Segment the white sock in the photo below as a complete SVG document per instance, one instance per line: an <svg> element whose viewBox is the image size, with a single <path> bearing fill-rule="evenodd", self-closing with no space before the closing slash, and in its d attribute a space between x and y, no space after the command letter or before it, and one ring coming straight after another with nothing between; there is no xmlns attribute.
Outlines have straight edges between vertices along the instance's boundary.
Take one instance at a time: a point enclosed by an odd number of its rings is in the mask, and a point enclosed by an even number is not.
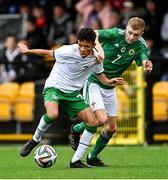
<svg viewBox="0 0 168 180"><path fill-rule="evenodd" d="M92 133L88 131L85 129L80 139L79 145L71 161L72 163L77 161L81 159L82 159L82 158L84 155L90 144L90 143L94 136L94 133Z"/></svg>
<svg viewBox="0 0 168 180"><path fill-rule="evenodd" d="M41 138L45 131L49 128L52 123L51 124L47 124L44 120L44 116L42 116L39 123L33 136L33 140L37 142L40 142Z"/></svg>

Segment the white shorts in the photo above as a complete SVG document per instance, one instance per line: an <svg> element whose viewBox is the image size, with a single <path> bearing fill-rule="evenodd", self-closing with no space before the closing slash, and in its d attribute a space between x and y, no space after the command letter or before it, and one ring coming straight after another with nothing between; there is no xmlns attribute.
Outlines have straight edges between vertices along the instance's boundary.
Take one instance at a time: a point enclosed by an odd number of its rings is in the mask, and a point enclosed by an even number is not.
<svg viewBox="0 0 168 180"><path fill-rule="evenodd" d="M91 82L87 81L86 82L83 89L83 95L85 99L90 105L93 111L95 111L99 109L105 109L107 113L107 115L111 117L116 116L117 116L118 108L118 103L116 91L116 88L112 89L104 89L102 88L98 85L94 83L89 83Z"/></svg>

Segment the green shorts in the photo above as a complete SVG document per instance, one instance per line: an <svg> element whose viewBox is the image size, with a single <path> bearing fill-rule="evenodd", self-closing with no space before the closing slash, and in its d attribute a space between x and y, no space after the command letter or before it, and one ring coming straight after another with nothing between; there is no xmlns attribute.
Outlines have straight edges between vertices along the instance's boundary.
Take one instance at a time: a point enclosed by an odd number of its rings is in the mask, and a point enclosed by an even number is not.
<svg viewBox="0 0 168 180"><path fill-rule="evenodd" d="M46 88L43 90L43 94L45 105L48 102L54 102L56 103L63 108L63 109L68 116L72 117L76 116L79 112L89 107L90 107L88 103L83 99L83 97L79 91L75 91L71 93L67 93L63 92L58 89L52 87L50 88Z"/></svg>

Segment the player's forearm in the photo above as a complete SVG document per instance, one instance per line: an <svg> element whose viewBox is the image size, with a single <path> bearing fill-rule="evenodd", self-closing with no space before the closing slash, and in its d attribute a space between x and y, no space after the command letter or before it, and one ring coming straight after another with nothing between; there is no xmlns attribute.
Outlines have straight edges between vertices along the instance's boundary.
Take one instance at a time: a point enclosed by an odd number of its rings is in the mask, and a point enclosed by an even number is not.
<svg viewBox="0 0 168 180"><path fill-rule="evenodd" d="M104 73L100 73L102 74L97 74L97 78L103 83L105 84L109 84L110 81L109 80L105 75Z"/></svg>
<svg viewBox="0 0 168 180"><path fill-rule="evenodd" d="M96 43L95 49L96 48L98 50L99 54L102 58L103 60L105 58L104 51L98 39L99 34L97 30L95 30L96 36L95 44Z"/></svg>
<svg viewBox="0 0 168 180"><path fill-rule="evenodd" d="M49 57L49 58L53 57L53 50L49 50L39 49L29 49L28 51L27 49L27 54L32 54L41 56L45 57Z"/></svg>

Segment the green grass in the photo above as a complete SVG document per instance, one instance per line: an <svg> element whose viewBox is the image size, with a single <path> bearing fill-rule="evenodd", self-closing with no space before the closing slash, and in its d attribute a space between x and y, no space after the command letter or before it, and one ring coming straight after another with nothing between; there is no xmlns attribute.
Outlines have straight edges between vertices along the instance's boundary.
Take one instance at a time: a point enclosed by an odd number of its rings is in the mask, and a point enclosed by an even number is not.
<svg viewBox="0 0 168 180"><path fill-rule="evenodd" d="M54 146L57 152L58 156L56 164L50 168L47 169L41 168L34 162L33 157L33 153L27 157L24 158L19 156L20 145L15 145L4 146L0 145L0 179L63 179L141 179L159 179L168 178L168 146L127 146L119 147L109 146L102 152L101 157L108 167L97 168L79 169L69 169L69 162L73 154L73 152L69 146Z"/></svg>

